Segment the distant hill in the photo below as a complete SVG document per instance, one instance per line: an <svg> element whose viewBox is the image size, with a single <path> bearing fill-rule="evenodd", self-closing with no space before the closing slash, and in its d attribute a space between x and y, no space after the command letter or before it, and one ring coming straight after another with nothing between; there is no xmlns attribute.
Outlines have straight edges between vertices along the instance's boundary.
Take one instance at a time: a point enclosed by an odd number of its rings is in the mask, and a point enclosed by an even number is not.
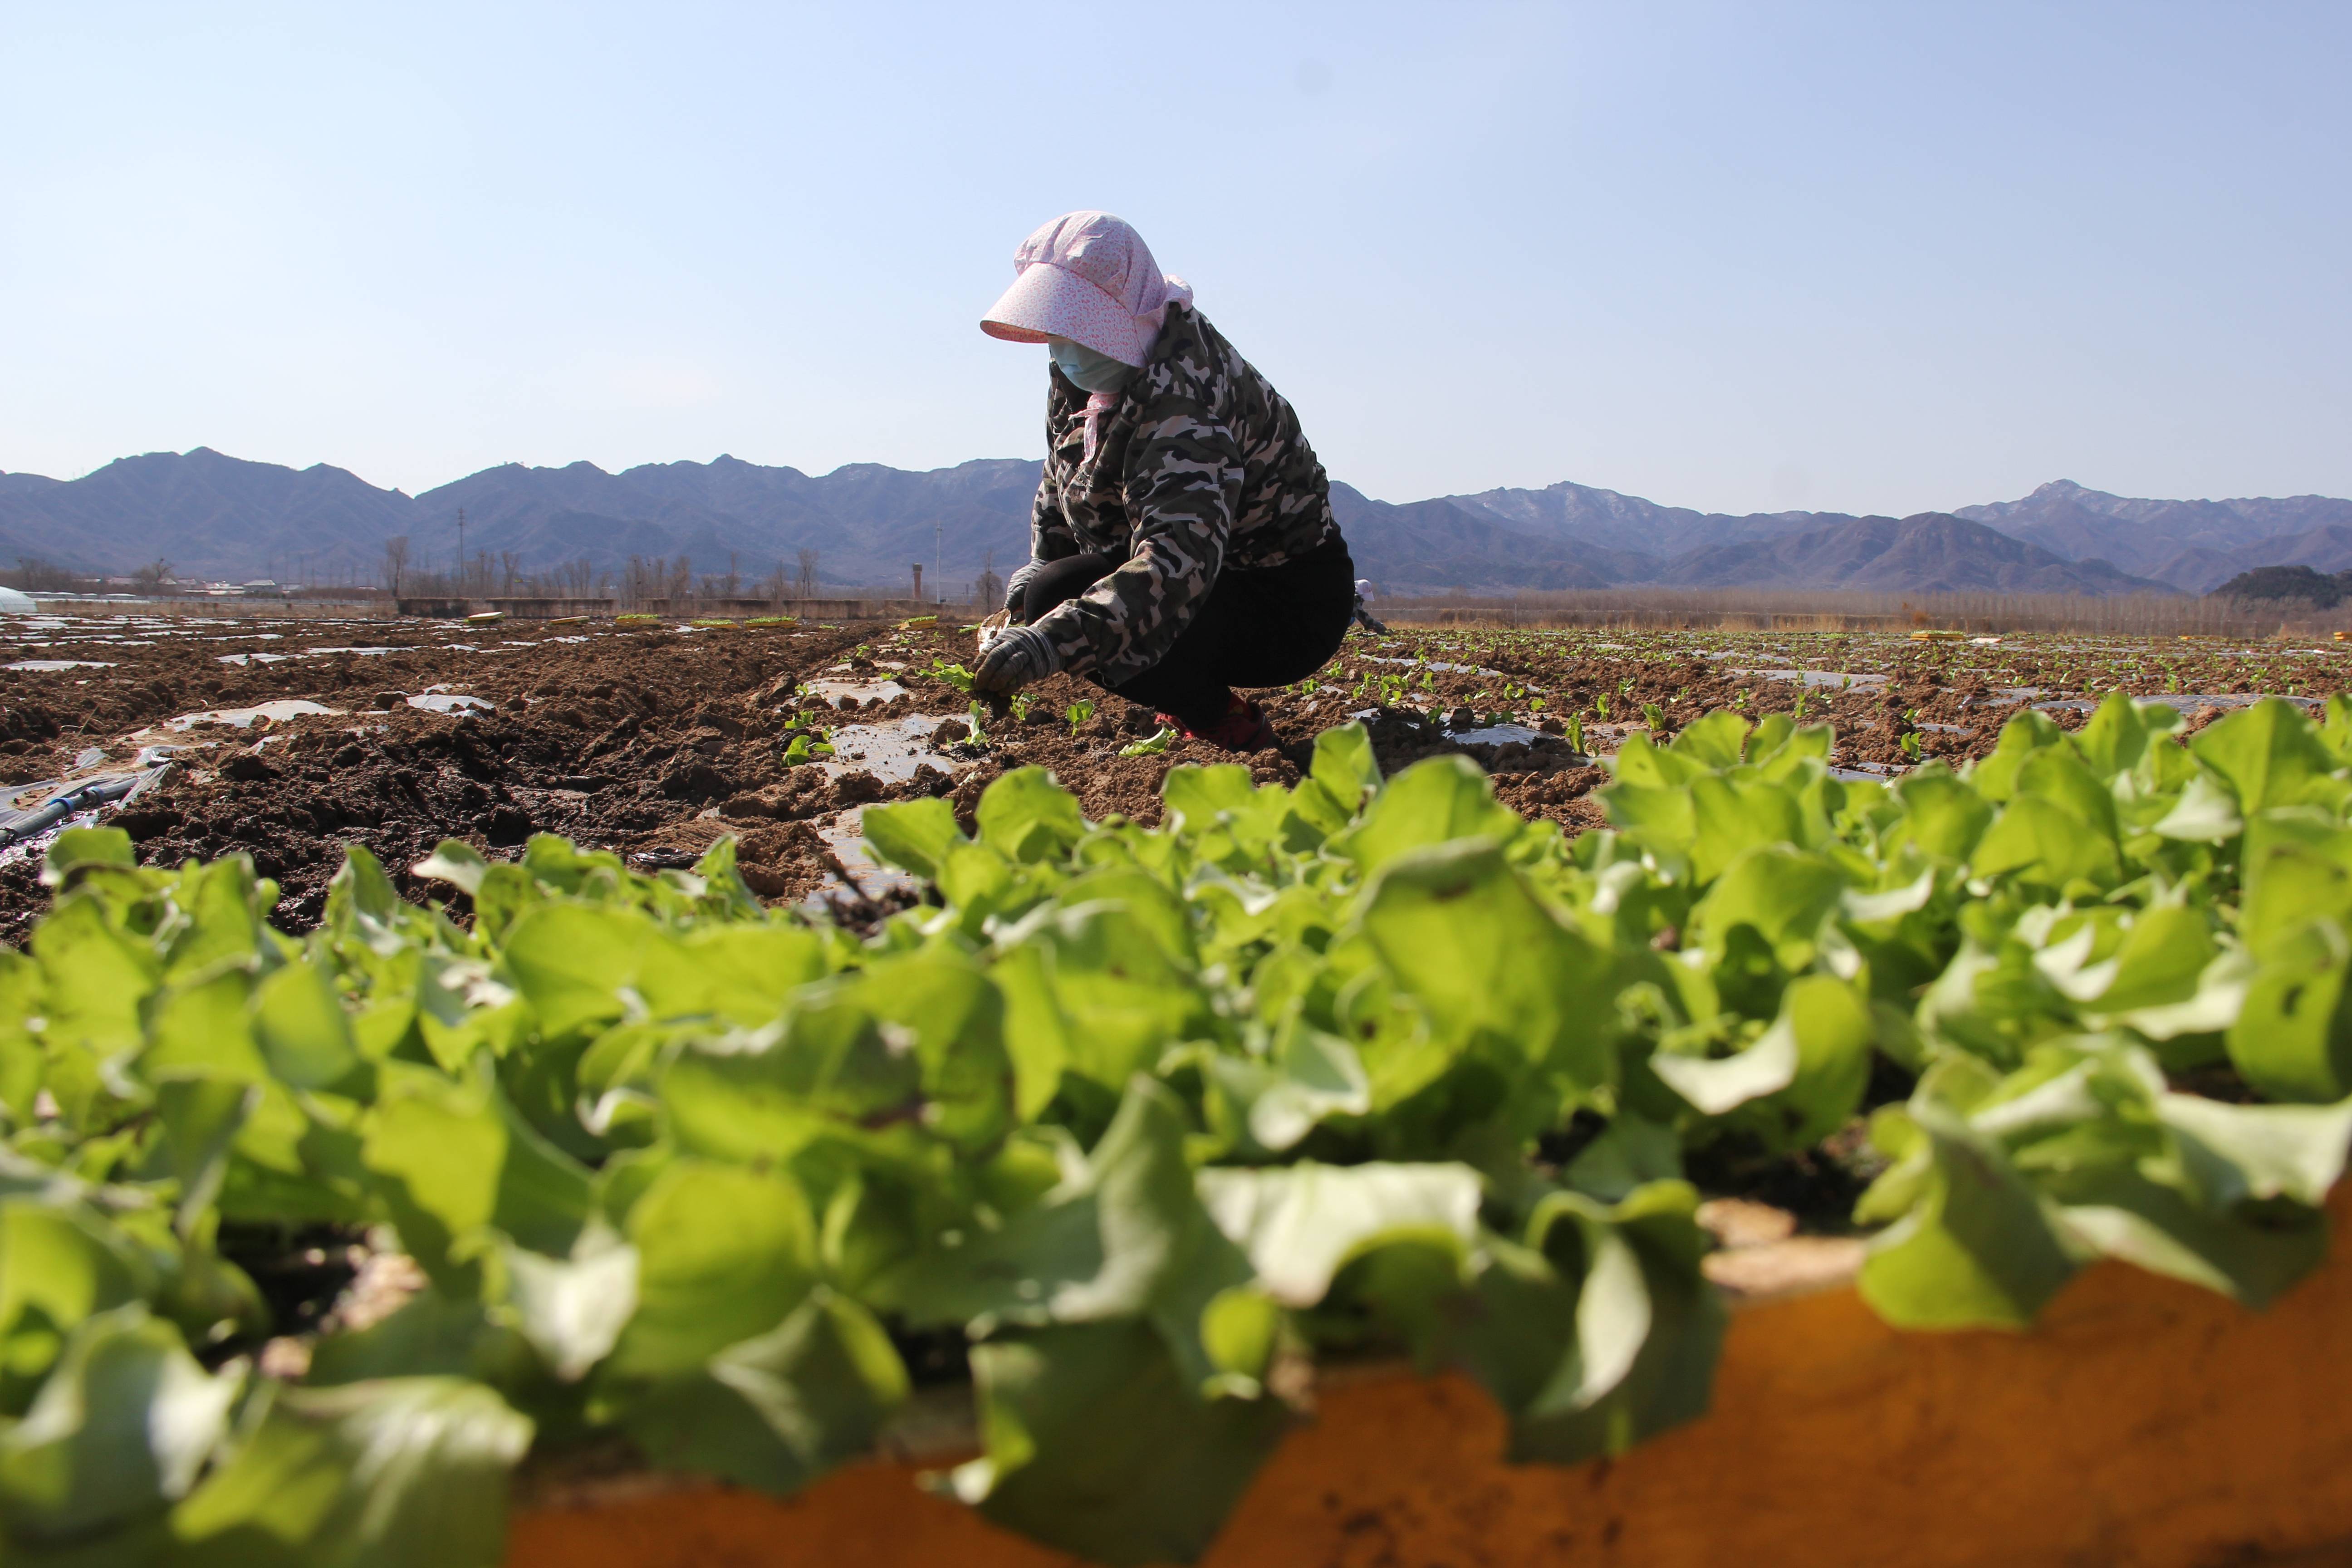
<svg viewBox="0 0 2352 1568"><path fill-rule="evenodd" d="M126 571L161 557L211 576L248 577L300 556L316 563L320 573L374 569L385 537L405 531L415 518L415 502L396 490L380 490L345 470L320 464L303 470L236 459L202 447L185 454L158 453L121 458L72 482L0 486L0 557L33 556L76 569Z"/></svg>
<svg viewBox="0 0 2352 1568"><path fill-rule="evenodd" d="M388 537L408 536L412 568L446 567L455 557L461 508L467 553L513 554L530 572L577 560L616 574L630 557L688 558L697 573L794 574L801 548L818 552L820 581L831 585L903 584L919 560L958 589L991 561L1000 574L1025 556L1037 462L986 458L925 472L855 463L821 476L723 457L607 471L583 461L555 468L501 464L413 497L324 464L299 470L199 449L126 458L69 482L26 473L0 473L0 568L29 556L78 571L127 571L160 557L205 578L375 579ZM2323 574L2352 569L2352 502L2322 497L2183 501L2133 500L2057 480L2021 500L1898 520L1821 512L1706 513L1571 482L1388 503L1335 480L1332 501L1362 574L1389 593L1590 589L1645 584L2105 594L2210 590L2259 566L2307 565Z"/></svg>
<svg viewBox="0 0 2352 1568"><path fill-rule="evenodd" d="M1569 541L1536 538L1505 524L1483 509L1444 498L1400 505L1370 500L1349 485L1332 483L1332 509L1361 572L1389 586L1475 590L1601 588L1649 578L1658 563L1655 557Z"/></svg>
<svg viewBox="0 0 2352 1568"><path fill-rule="evenodd" d="M612 475L583 461L557 470L509 465L483 471L418 497L419 527L428 540L454 538L457 511L467 510L468 550L512 551L535 563L584 558L599 569L617 568L630 554L667 558L685 554L701 571L723 571L732 561L751 579L782 567L790 574L800 548L817 550L821 580L835 584L904 583L917 561L930 570L936 551L949 582L970 580L991 560L1000 575L1028 555L1028 520L1042 466L1031 461L984 458L944 469L916 473L872 464L849 465L821 477L722 456L712 461L646 465Z"/></svg>
<svg viewBox="0 0 2352 1568"><path fill-rule="evenodd" d="M2305 564L2259 567L2241 574L2213 591L2211 597L2270 601L2308 603L2321 608L2332 608L2352 592L2352 571L2325 574Z"/></svg>
<svg viewBox="0 0 2352 1568"><path fill-rule="evenodd" d="M2331 523L2305 531L2263 541L2236 552L2234 558L2259 565L2306 565L2326 573L2340 572L2352 567L2352 525Z"/></svg>
<svg viewBox="0 0 2352 1568"><path fill-rule="evenodd" d="M2201 592L2242 569L2239 552L2198 545L2176 553L2148 574L2151 577L2192 593Z"/></svg>
<svg viewBox="0 0 2352 1568"><path fill-rule="evenodd" d="M2018 501L1959 508L1956 514L2040 545L2069 560L2105 558L2126 572L2155 577L2189 591L2204 591L2241 570L2294 561L2282 541L2334 527L2352 528L2352 501L2316 496L2200 500L2155 500L2118 497L2062 480L2044 485Z"/></svg>
<svg viewBox="0 0 2352 1568"><path fill-rule="evenodd" d="M1798 512L1740 515L1703 513L1566 481L1538 490L1503 489L1443 499L1488 513L1517 531L1561 543L1600 546L1660 560L1701 549L1801 532L1852 521L1846 514Z"/></svg>
<svg viewBox="0 0 2352 1568"><path fill-rule="evenodd" d="M1583 564L1612 586L1654 582L1689 585L1883 588L1927 592L1949 584L2009 591L2100 594L2207 590L2255 565L2304 562L2326 572L2352 568L2352 501L2320 496L2173 501L2121 497L2059 479L2016 501L1964 507L1940 516L1981 526L1983 533L1948 529L1913 531L1901 546L1869 554L1893 520L1805 511L1741 514L1703 513L1566 481L1539 490L1505 489L1443 498L1459 509L1484 512L1525 539L1517 547L1531 579L1560 575L1559 561ZM1443 563L1454 572L1447 586L1506 588L1517 581L1509 566L1480 573L1475 561L1456 557ZM1995 542L2002 536L2041 552L2024 556ZM1510 559L1510 544L1489 547L1482 558ZM1776 545L1800 540L1806 544L1785 551Z"/></svg>
<svg viewBox="0 0 2352 1568"><path fill-rule="evenodd" d="M2167 586L2127 574L2105 561L2070 562L2050 551L1952 514L1924 513L1902 520L1867 516L1804 533L1689 552L1664 566L1660 582L1691 587L1835 588L1926 593L1986 592L2103 596L2134 593L2171 593Z"/></svg>
<svg viewBox="0 0 2352 1568"><path fill-rule="evenodd" d="M125 571L161 556L189 575L236 580L262 574L327 581L353 572L373 581L391 536L409 537L412 567L446 567L457 554L457 512L466 511L465 552L515 552L528 571L583 558L596 570L617 572L631 555L689 558L697 572L724 572L732 562L750 581L795 565L798 548L818 549L821 582L836 585L907 582L910 564L933 561L935 521L942 525L945 572L951 582L976 575L992 550L1000 574L1028 553L1028 516L1041 466L1034 462L985 459L925 474L858 464L819 477L721 458L712 462L648 465L612 474L583 461L558 469L503 464L413 498L323 465L302 470L233 458L200 448L121 459L73 482L0 483L0 567L28 555L83 571Z"/></svg>

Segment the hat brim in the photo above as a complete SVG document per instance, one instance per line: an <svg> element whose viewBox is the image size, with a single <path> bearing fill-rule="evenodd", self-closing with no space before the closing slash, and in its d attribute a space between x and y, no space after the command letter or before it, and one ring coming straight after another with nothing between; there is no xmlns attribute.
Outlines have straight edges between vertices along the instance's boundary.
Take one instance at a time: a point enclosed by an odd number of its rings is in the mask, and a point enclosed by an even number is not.
<svg viewBox="0 0 2352 1568"><path fill-rule="evenodd" d="M991 336L1013 342L1040 343L1054 338L1067 339L1129 365L1142 366L1149 343L1133 316L1094 284L1052 263L1035 261L1024 268L1013 283L982 316L980 328Z"/></svg>

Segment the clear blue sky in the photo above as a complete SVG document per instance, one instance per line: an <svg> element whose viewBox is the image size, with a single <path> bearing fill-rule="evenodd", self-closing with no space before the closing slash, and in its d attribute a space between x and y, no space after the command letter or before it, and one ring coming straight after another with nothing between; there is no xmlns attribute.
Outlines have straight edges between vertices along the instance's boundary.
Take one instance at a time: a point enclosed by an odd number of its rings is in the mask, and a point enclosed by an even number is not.
<svg viewBox="0 0 2352 1568"><path fill-rule="evenodd" d="M1292 398L1332 473L1387 500L1572 479L1685 505L1905 512L2016 496L2053 477L2142 496L2352 492L2352 5L2129 4L1055 6L10 4L0 26L0 468L75 476L123 453L198 446L299 466L324 460L415 491L495 462L627 464L729 453L817 471L858 459L919 467L1039 452L1044 356L975 331L1024 234L1057 211L1100 205L1132 220L1222 328Z"/></svg>

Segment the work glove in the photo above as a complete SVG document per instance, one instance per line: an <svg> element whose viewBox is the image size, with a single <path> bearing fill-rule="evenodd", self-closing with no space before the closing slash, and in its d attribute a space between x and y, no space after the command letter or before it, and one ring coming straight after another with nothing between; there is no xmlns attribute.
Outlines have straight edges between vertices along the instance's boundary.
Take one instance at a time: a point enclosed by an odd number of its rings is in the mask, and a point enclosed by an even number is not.
<svg viewBox="0 0 2352 1568"><path fill-rule="evenodd" d="M982 656L973 673L973 689L981 693L1007 696L1056 671L1060 661L1047 635L1033 626L1011 626L999 633Z"/></svg>
<svg viewBox="0 0 2352 1568"><path fill-rule="evenodd" d="M1033 618L1024 613L1024 598L1028 584L1043 569L1045 563L1033 558L1013 572L1007 579L1004 608L1014 622L1024 624Z"/></svg>

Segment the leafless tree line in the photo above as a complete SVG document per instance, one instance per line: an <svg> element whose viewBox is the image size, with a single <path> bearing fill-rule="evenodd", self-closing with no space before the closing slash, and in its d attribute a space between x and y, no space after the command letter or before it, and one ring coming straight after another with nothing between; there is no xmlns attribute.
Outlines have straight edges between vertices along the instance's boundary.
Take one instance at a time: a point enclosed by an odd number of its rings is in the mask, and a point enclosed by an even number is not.
<svg viewBox="0 0 2352 1568"><path fill-rule="evenodd" d="M443 568L413 563L409 537L398 534L384 542L381 584L395 597L523 597L595 598L612 595L611 574L597 572L585 558L564 563L539 571L525 571L518 552L477 552L472 558Z"/></svg>
<svg viewBox="0 0 2352 1568"><path fill-rule="evenodd" d="M76 571L37 557L18 556L14 570L1 574L7 584L29 593L99 593L125 584L126 578ZM175 568L170 561L159 558L129 573L126 584L133 593L153 594L175 580Z"/></svg>
<svg viewBox="0 0 2352 1568"><path fill-rule="evenodd" d="M7 584L28 593L89 592L102 591L102 579L69 570L37 557L17 557L15 570L7 574Z"/></svg>
<svg viewBox="0 0 2352 1568"><path fill-rule="evenodd" d="M772 571L753 578L734 552L724 573L698 573L689 557L629 556L619 573L597 570L584 558L541 571L524 572L518 552L477 552L473 559L444 567L416 563L408 536L399 535L384 542L381 583L395 597L518 597L610 598L625 608L653 602L732 601L760 600L781 605L795 599L835 598L887 599L903 596L903 590L888 586L822 585L819 550L803 547L791 563L778 557ZM992 550L979 580L971 585L974 605L989 609L1002 595L1002 580L995 574Z"/></svg>
<svg viewBox="0 0 2352 1568"><path fill-rule="evenodd" d="M1987 634L2032 631L2263 637L2282 634L2316 636L2352 627L2352 603L2329 610L2301 603L2150 595L2105 597L1989 593L1881 593L1838 591L1630 588L1539 592L1492 596L1449 595L1381 598L1374 609L1383 620L1410 624L1450 624L1535 627L1832 630L1880 628L1948 629Z"/></svg>

